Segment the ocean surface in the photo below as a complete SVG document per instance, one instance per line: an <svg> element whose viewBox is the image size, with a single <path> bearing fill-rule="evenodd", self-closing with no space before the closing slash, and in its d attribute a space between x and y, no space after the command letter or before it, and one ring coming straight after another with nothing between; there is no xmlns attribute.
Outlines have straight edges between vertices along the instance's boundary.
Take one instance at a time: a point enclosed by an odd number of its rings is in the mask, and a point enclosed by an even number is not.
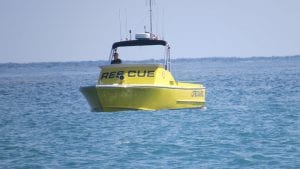
<svg viewBox="0 0 300 169"><path fill-rule="evenodd" d="M79 86L92 85L96 83L99 73L99 66L106 62L33 63L29 64L0 64L0 168L120 168L124 169L131 168L253 168L259 169L264 168L300 168L300 57L219 58L193 59L181 59L173 60L173 74L177 80L186 81L194 81L203 83L207 90L207 103L205 109L194 109L147 111L129 111L109 113L97 112L91 112L87 102L79 91Z"/></svg>

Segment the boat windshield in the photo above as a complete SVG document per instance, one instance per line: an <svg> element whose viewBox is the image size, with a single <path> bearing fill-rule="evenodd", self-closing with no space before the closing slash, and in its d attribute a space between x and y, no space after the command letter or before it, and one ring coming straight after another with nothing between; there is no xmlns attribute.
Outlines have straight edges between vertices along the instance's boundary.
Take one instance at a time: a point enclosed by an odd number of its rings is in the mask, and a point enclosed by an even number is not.
<svg viewBox="0 0 300 169"><path fill-rule="evenodd" d="M113 53L117 52L119 54L119 58L122 60L122 64L142 63L151 64L158 64L158 63L166 65L166 70L168 66L169 68L169 64L168 64L170 59L169 54L169 47L166 41L162 40L132 40L128 41L125 41L117 42L112 45L112 49L109 60L110 63L113 58Z"/></svg>
<svg viewBox="0 0 300 169"><path fill-rule="evenodd" d="M122 61L122 63L131 63L135 62L144 63L143 61L153 63L162 63L164 62L165 54L165 48L160 47L148 46L137 46L139 47L134 47L118 48L117 53L118 51L119 57Z"/></svg>

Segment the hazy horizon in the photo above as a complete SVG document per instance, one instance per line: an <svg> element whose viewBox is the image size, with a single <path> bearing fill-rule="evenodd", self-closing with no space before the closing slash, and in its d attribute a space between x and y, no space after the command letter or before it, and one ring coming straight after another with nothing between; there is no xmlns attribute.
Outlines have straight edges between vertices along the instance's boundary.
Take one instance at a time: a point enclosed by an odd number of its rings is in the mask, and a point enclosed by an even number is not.
<svg viewBox="0 0 300 169"><path fill-rule="evenodd" d="M258 56L240 57L235 56L221 57L217 56L205 57L193 57L175 58L171 58L172 61L187 60L203 60L212 59L210 60L219 59L234 59L239 60L258 59L276 59L295 58L300 58L300 55L292 55L290 56ZM81 63L88 62L107 62L108 64L108 58L107 60L103 59L99 59L97 60L78 60L60 61L42 61L24 62L0 62L0 65L11 64L39 64L58 63L78 63L83 62ZM143 59L137 60L125 59L122 61L129 62L135 62L152 61L161 61L165 60L163 58L161 59L157 58L155 59L151 58L148 58L150 59Z"/></svg>

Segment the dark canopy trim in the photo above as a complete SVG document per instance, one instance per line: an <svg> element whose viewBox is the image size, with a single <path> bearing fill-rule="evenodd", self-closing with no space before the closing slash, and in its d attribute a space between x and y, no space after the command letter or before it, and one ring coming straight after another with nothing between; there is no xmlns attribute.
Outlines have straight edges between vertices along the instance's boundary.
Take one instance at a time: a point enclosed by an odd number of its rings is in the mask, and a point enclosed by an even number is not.
<svg viewBox="0 0 300 169"><path fill-rule="evenodd" d="M140 46L155 45L159 45L166 46L167 44L167 42L163 40L131 40L129 41L124 41L116 42L112 45L112 49L115 49L119 47L134 46Z"/></svg>

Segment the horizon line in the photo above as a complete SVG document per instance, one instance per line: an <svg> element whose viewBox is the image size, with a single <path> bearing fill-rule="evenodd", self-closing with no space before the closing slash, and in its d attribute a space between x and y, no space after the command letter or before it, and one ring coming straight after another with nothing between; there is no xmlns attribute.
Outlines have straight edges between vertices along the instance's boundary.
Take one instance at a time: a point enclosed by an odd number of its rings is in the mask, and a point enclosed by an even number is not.
<svg viewBox="0 0 300 169"><path fill-rule="evenodd" d="M263 58L285 58L296 57L300 57L300 55L290 55L286 56L248 56L244 57L238 56L221 56L203 57L199 58L195 57L177 58L173 58L170 60L190 60L190 59L194 60L198 60L217 59L245 59L258 58L256 59ZM36 64L55 63L70 63L89 62L109 62L106 60L71 60L69 61L40 61L34 62L36 61L28 62L0 62L0 64ZM153 59L149 58L151 59L133 60L125 60L123 61L137 62L146 61L157 60L165 60L163 59Z"/></svg>

